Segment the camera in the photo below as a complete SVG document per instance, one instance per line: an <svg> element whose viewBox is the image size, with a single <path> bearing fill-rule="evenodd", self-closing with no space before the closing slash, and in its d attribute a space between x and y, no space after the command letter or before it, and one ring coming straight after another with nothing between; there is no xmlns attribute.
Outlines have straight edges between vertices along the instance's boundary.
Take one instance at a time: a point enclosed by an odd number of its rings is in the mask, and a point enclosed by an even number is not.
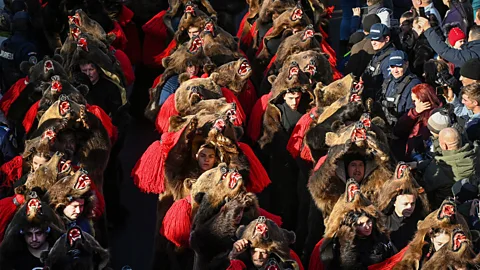
<svg viewBox="0 0 480 270"><path fill-rule="evenodd" d="M456 78L452 75L446 70L442 70L438 72L437 72L436 76L435 83L440 86L444 86L448 87L453 88L456 86L457 82Z"/></svg>

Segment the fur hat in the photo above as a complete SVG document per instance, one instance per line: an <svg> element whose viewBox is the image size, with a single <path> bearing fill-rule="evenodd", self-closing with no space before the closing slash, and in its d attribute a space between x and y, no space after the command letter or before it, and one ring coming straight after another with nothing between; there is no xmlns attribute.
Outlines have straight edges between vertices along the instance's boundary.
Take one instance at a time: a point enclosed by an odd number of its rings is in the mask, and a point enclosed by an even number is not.
<svg viewBox="0 0 480 270"><path fill-rule="evenodd" d="M86 109L85 105L81 105L75 102L70 100L67 96L62 94L57 101L52 104L45 112L39 120L38 127L43 126L41 125L49 120L58 119L63 119L67 124L71 120L75 120L75 122L82 122L85 126L86 114Z"/></svg>

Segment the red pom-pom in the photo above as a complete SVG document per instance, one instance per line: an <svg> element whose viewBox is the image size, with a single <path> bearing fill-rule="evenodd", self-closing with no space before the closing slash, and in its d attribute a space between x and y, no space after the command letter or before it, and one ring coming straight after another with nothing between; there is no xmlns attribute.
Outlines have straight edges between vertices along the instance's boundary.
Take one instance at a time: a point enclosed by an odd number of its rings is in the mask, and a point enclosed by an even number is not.
<svg viewBox="0 0 480 270"><path fill-rule="evenodd" d="M0 214L1 212L0 219L0 245L3 240L6 228L7 228L13 217L14 216L17 209L17 204L16 206L13 200L16 197L14 196L10 197L7 197L0 200Z"/></svg>
<svg viewBox="0 0 480 270"><path fill-rule="evenodd" d="M266 218L271 220L279 226L281 227L282 223L283 225L282 219L281 217L273 214L269 212L262 208L258 208L260 217L261 216L265 216Z"/></svg>
<svg viewBox="0 0 480 270"><path fill-rule="evenodd" d="M316 245L313 250L310 257L309 265L308 269L311 270L323 270L324 268L323 262L321 261L320 254L320 249L324 239L322 238Z"/></svg>
<svg viewBox="0 0 480 270"><path fill-rule="evenodd" d="M30 131L33 125L37 115L39 104L40 101L37 101L37 102L33 104L27 112L22 123L26 133L28 134Z"/></svg>
<svg viewBox="0 0 480 270"><path fill-rule="evenodd" d="M11 188L14 182L18 180L22 177L23 173L23 160L22 156L17 156L8 162L3 164L0 168L0 177L4 179L4 183L1 183L0 187L5 188Z"/></svg>
<svg viewBox="0 0 480 270"><path fill-rule="evenodd" d="M178 247L189 247L189 241L191 228L192 208L190 201L190 196L179 200L175 201L166 213L160 230L160 234L164 235L167 239L173 243Z"/></svg>
<svg viewBox="0 0 480 270"><path fill-rule="evenodd" d="M0 100L0 109L5 114L3 115L8 116L9 110L11 106L25 89L28 83L28 79L27 77L19 79L15 84L13 84L10 88Z"/></svg>
<svg viewBox="0 0 480 270"><path fill-rule="evenodd" d="M155 56L161 53L165 48L165 42L168 36L167 32L167 28L164 23L163 18L167 10L163 10L156 15L146 23L142 27L144 33L145 33L143 45L143 61L145 65L156 65L155 61L153 61Z"/></svg>
<svg viewBox="0 0 480 270"><path fill-rule="evenodd" d="M242 126L245 122L246 124L246 116L241 104L237 98L233 93L232 91L224 87L221 88L223 95L228 103L235 103L236 105L236 115L237 117L234 123L237 126Z"/></svg>
<svg viewBox="0 0 480 270"><path fill-rule="evenodd" d="M248 192L258 193L262 192L264 188L270 184L271 182L267 173L249 145L238 141L238 145L240 149L246 156L249 163L249 167L250 171L249 175L250 181L248 182L246 187Z"/></svg>
<svg viewBox="0 0 480 270"><path fill-rule="evenodd" d="M157 131L161 134L168 132L169 128L169 121L170 117L175 115L179 115L179 114L175 107L175 94L171 94L166 100L161 107L156 119L155 124Z"/></svg>
<svg viewBox="0 0 480 270"><path fill-rule="evenodd" d="M248 124L246 134L253 142L255 142L259 139L262 127L263 117L263 115L266 110L268 103L269 100L272 94L271 91L270 93L262 96L255 104L252 109L252 110Z"/></svg>
<svg viewBox="0 0 480 270"><path fill-rule="evenodd" d="M87 111L91 113L97 117L101 122L107 132L108 135L110 139L112 146L116 141L118 137L118 131L116 126L112 123L111 119L106 113L103 109L96 105L91 105L87 104Z"/></svg>
<svg viewBox="0 0 480 270"><path fill-rule="evenodd" d="M118 23L123 27L124 27L129 23L130 23L134 15L134 12L124 5L122 3L122 9L118 18Z"/></svg>

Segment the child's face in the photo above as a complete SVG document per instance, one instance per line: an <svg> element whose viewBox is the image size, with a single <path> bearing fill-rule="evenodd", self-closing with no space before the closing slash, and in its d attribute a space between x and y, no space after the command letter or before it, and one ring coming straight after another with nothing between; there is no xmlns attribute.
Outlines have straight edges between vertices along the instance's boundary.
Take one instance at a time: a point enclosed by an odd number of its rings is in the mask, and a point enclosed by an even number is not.
<svg viewBox="0 0 480 270"><path fill-rule="evenodd" d="M198 152L197 157L199 167L204 171L206 171L212 168L213 168L214 165L216 160L215 151L212 149L206 148L204 148Z"/></svg>
<svg viewBox="0 0 480 270"><path fill-rule="evenodd" d="M465 43L465 39L463 39L456 41L456 42L453 46L453 48L457 49L461 49L459 48Z"/></svg>

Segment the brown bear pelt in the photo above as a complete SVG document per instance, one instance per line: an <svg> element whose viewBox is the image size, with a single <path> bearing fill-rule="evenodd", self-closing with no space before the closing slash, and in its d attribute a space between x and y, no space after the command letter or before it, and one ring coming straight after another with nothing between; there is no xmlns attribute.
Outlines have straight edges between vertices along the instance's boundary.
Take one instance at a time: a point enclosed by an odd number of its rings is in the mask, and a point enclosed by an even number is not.
<svg viewBox="0 0 480 270"><path fill-rule="evenodd" d="M296 3L295 1L291 0L274 0L272 1L263 1L260 7L258 14L257 25L257 30L259 24L265 24L273 21L272 16L275 13L279 15L285 11L286 9L295 7Z"/></svg>
<svg viewBox="0 0 480 270"><path fill-rule="evenodd" d="M295 233L279 227L276 223L269 219L267 219L263 216L261 216L252 221L246 226L240 226L236 233L237 239L245 239L249 241L251 248L261 248L267 250L268 254L275 253L283 260L290 260L290 250L289 246L295 242L296 238Z"/></svg>
<svg viewBox="0 0 480 270"><path fill-rule="evenodd" d="M188 31L189 27L195 27L199 28L199 30L203 29L209 16L199 9L197 5L196 5L189 1L185 7L184 13L181 18L179 23L178 28L174 35L174 39L178 45L182 44L190 39L188 35ZM167 12L165 18L164 16L164 21L168 27L172 29L170 19Z"/></svg>
<svg viewBox="0 0 480 270"><path fill-rule="evenodd" d="M229 49L235 52L238 50L238 39L230 34L217 24L216 19L215 17L208 17L205 23L204 30L210 31L212 34L214 40L218 43L222 44Z"/></svg>
<svg viewBox="0 0 480 270"><path fill-rule="evenodd" d="M229 62L234 61L242 57L242 56L238 51L234 51L227 47L221 42L216 40L212 32L208 29L204 29L200 34L203 42L203 46L205 53L212 61L215 65L219 66Z"/></svg>
<svg viewBox="0 0 480 270"><path fill-rule="evenodd" d="M228 201L219 209L212 208L209 202L208 193L203 197L198 210L192 222L192 228L190 236L190 247L195 251L195 257L196 269L207 269L209 265L213 265L215 261L225 259L233 244L236 232L240 225L248 225L250 222L258 217L258 201L256 197L253 193L243 193L236 196L231 200Z"/></svg>
<svg viewBox="0 0 480 270"><path fill-rule="evenodd" d="M258 142L261 148L264 148L267 144L271 143L275 135L281 128L281 115L280 111L276 105L283 102L283 95L289 91L300 91L302 95L300 102L299 108L304 108L307 112L312 105L313 98L313 94L310 88L310 82L307 74L302 71L296 62L291 62L288 68L285 68L280 72L278 76L272 75L268 78L272 86L272 96L268 104L265 112L263 116L263 132Z"/></svg>
<svg viewBox="0 0 480 270"><path fill-rule="evenodd" d="M243 91L244 87L249 79L252 72L252 69L247 59L243 58L222 65L215 70L219 75L217 82L218 85L225 87L232 91L235 95L239 95Z"/></svg>
<svg viewBox="0 0 480 270"><path fill-rule="evenodd" d="M416 199L416 209L421 209L423 216L429 215L430 211L429 203L424 189L418 184L413 175L409 166L403 162L398 163L394 173L390 181L385 182L379 194L379 197L377 202L377 206L380 211L386 215L390 215L394 209L393 204L395 201L397 196L407 194L414 195Z"/></svg>
<svg viewBox="0 0 480 270"><path fill-rule="evenodd" d="M107 265L109 262L110 256L108 250L101 247L94 237L87 233L82 231L80 227L75 226L69 229L67 233L58 238L58 239L50 250L41 255L44 256L46 269L55 270L60 270L97 269L101 270L106 269L110 269Z"/></svg>
<svg viewBox="0 0 480 270"><path fill-rule="evenodd" d="M320 123L329 117L334 113L341 107L352 101L352 95L355 94L359 95L361 93L361 89L355 89L357 82L356 78L351 74L349 74L340 79L330 83L325 87L321 84L317 84L314 91L316 99L316 105L320 110L318 112L320 116L316 122Z"/></svg>
<svg viewBox="0 0 480 270"><path fill-rule="evenodd" d="M190 1L192 0L170 0L168 1L169 5L169 9L167 11L166 16L170 19L176 15L181 7L185 7L185 13L189 13L189 6L191 7L195 6L195 9L199 7ZM210 15L216 15L216 12L208 0L199 0L200 3L206 10Z"/></svg>
<svg viewBox="0 0 480 270"><path fill-rule="evenodd" d="M290 63L294 61L298 63L300 68L305 72L310 74L310 78L315 82L320 82L324 85L330 85L333 81L333 72L331 66L328 61L328 57L319 49L314 49L306 51L300 52L290 55L285 61L285 63ZM345 94L341 95L339 94L337 99L345 96ZM335 100L326 104L331 105ZM349 77L348 75L345 77ZM333 100L333 94L332 97Z"/></svg>
<svg viewBox="0 0 480 270"><path fill-rule="evenodd" d="M364 156L366 160L365 169L365 175L361 185L361 191L370 201L375 202L378 197L378 194L385 181L391 178L393 171L393 167L390 161L388 154L382 145L371 139L367 140L351 142L350 140L343 144L336 145L330 148L326 159L319 169L312 174L309 180L308 188L318 208L321 210L325 220L327 221L333 207L345 190L346 180L345 164L343 162L343 156L355 153Z"/></svg>
<svg viewBox="0 0 480 270"><path fill-rule="evenodd" d="M63 168L64 163L62 161L63 153L56 152L50 159L47 163L43 165L40 169L36 170L32 177L28 177L24 187L29 191L35 189L33 188L38 188L44 192L46 192L50 187L56 183L58 179L68 174L70 170L68 165Z"/></svg>
<svg viewBox="0 0 480 270"><path fill-rule="evenodd" d="M466 235L468 239L471 239L467 223L461 214L457 212L456 204L447 198L442 204L439 209L429 214L423 221L419 221L417 227L417 231L413 239L409 244L409 248L405 253L402 259L393 269L397 270L418 269L420 265L424 265L428 258L425 258L424 253L433 251L433 244L431 240L435 233L440 232L445 232L451 236L454 231L461 229Z"/></svg>
<svg viewBox="0 0 480 270"><path fill-rule="evenodd" d="M74 119L76 122L80 122L85 126L85 119L87 111L85 105L77 103L69 99L67 95L62 94L57 101L50 105L48 109L44 112L38 123L38 127L42 126L52 120L57 119L62 119L63 121L72 123Z"/></svg>
<svg viewBox="0 0 480 270"><path fill-rule="evenodd" d="M87 33L103 43L108 46L114 41L116 37L114 33L107 34L100 24L94 20L90 18L83 10L79 9L80 10L76 10L74 15L69 17L69 24L74 24L79 28L82 33Z"/></svg>

